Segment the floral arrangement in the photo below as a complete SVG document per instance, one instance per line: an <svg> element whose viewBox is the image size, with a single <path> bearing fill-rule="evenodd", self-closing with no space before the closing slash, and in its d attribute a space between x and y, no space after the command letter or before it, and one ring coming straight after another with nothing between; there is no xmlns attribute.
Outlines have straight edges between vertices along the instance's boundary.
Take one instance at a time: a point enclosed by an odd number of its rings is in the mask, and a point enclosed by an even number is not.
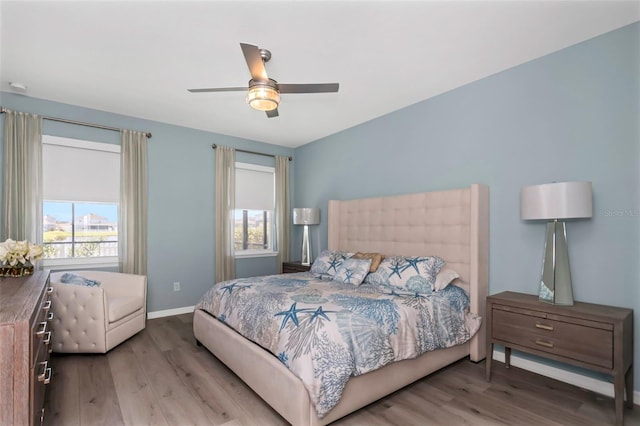
<svg viewBox="0 0 640 426"><path fill-rule="evenodd" d="M33 266L32 262L43 257L43 250L42 246L30 243L27 241L15 241L7 238L6 242L0 243L0 276L15 276L28 275L33 272Z"/></svg>

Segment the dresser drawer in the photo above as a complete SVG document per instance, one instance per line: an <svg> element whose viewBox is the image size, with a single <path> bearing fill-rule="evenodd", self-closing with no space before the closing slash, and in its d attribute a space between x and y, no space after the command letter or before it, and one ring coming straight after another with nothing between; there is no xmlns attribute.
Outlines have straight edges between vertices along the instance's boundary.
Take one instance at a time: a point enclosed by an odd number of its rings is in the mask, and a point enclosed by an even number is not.
<svg viewBox="0 0 640 426"><path fill-rule="evenodd" d="M32 424L37 426L42 424L43 414L43 409L46 386L49 384L52 376L52 368L50 367L48 345L43 342L38 353L35 364L31 371L33 389L30 409L32 414Z"/></svg>
<svg viewBox="0 0 640 426"><path fill-rule="evenodd" d="M43 294L35 314L35 318L31 328L32 367L35 365L39 350L43 343L50 345L52 333L51 329L53 312L51 308L51 297L52 287L48 286L46 290Z"/></svg>
<svg viewBox="0 0 640 426"><path fill-rule="evenodd" d="M492 324L492 335L494 339L537 350L567 358L606 368L613 368L613 332L599 323L581 320L577 324L573 318L564 318L560 316L548 317L528 311L517 312L518 309L502 310L494 306Z"/></svg>
<svg viewBox="0 0 640 426"><path fill-rule="evenodd" d="M31 391L30 405L31 419L31 424L37 426L42 424L44 416L44 400L46 387L50 381L52 376L52 370L49 361L52 342L52 332L51 328L53 316L53 312L51 308L51 299L52 287L47 285L37 309L34 322L31 330L32 346L32 355L33 361L30 372L31 378L30 383Z"/></svg>
<svg viewBox="0 0 640 426"><path fill-rule="evenodd" d="M15 278L14 277L0 278L0 372L0 424L32 426L41 424L45 391L45 379L51 378L51 369L43 363L48 361L50 345L46 343L51 336L49 327L50 301L51 292L49 282L49 271L34 271L33 275Z"/></svg>

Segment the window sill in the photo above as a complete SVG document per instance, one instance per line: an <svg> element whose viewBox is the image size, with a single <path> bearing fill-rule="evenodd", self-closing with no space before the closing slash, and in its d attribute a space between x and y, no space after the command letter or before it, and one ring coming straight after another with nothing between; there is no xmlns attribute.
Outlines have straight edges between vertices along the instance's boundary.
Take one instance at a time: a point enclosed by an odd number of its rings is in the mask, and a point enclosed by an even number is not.
<svg viewBox="0 0 640 426"><path fill-rule="evenodd" d="M103 268L116 268L119 266L118 261L118 257L101 257L97 258L76 258L54 259L46 259L41 262L44 269L57 270L80 269Z"/></svg>
<svg viewBox="0 0 640 426"><path fill-rule="evenodd" d="M245 250L247 251L235 252L235 259L255 258L264 257L273 257L277 256L278 252L277 251L259 250Z"/></svg>

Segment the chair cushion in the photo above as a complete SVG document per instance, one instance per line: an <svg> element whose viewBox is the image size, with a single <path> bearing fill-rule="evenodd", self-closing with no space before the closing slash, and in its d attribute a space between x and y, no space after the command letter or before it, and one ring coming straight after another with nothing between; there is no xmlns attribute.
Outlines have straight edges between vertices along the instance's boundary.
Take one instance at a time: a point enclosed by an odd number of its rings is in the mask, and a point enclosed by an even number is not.
<svg viewBox="0 0 640 426"><path fill-rule="evenodd" d="M112 323L121 319L128 315L129 315L142 308L144 300L140 297L123 296L121 297L108 298L108 314L109 322Z"/></svg>

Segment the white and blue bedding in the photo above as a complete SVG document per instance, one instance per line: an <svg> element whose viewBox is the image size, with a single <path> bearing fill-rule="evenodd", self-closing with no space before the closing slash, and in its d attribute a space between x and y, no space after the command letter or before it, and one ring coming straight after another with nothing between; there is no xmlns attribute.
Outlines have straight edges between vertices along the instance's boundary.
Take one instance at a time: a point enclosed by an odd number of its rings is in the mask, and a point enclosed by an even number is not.
<svg viewBox="0 0 640 426"><path fill-rule="evenodd" d="M358 286L338 282L310 273L298 273L231 280L214 285L203 297L195 308L205 310L247 338L273 353L303 382L319 417L323 417L339 402L344 386L350 377L363 374L398 360L414 358L428 351L451 347L468 341L478 330L482 318L468 312L469 298L463 289L451 284L444 289L428 294L404 292L392 287L370 283Z"/></svg>

